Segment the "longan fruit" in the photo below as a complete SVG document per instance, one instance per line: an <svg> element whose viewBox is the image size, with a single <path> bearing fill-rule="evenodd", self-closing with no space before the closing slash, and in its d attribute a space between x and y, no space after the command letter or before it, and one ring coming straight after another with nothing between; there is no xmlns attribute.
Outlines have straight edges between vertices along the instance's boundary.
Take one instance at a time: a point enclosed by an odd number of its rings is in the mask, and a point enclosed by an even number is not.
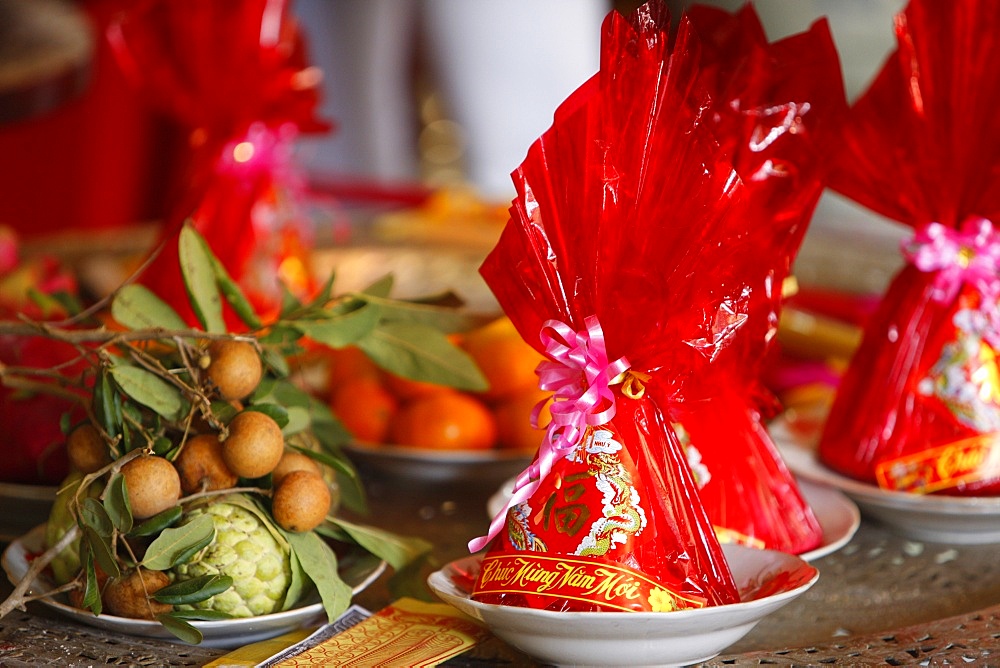
<svg viewBox="0 0 1000 668"><path fill-rule="evenodd" d="M310 531L322 523L329 513L332 499L328 485L321 475L307 471L294 471L287 474L280 484L275 488L272 500L272 514L276 523L287 531L298 532Z"/></svg>
<svg viewBox="0 0 1000 668"><path fill-rule="evenodd" d="M107 611L114 615L140 619L155 619L156 615L172 611L173 605L161 603L151 598L152 594L170 584L170 578L165 572L146 569L140 567L121 577L109 580L102 594L102 601Z"/></svg>
<svg viewBox="0 0 1000 668"><path fill-rule="evenodd" d="M179 475L173 464L166 459L155 455L143 455L126 463L121 470L128 492L128 498L133 517L137 519L147 519L175 505L181 496L181 484Z"/></svg>
<svg viewBox="0 0 1000 668"><path fill-rule="evenodd" d="M89 423L83 423L74 429L67 438L66 447L67 454L71 468L86 474L94 473L111 462L111 458L107 443L105 442L98 429Z"/></svg>
<svg viewBox="0 0 1000 668"><path fill-rule="evenodd" d="M223 442L223 458L230 471L242 478L257 478L272 472L280 460L284 451L284 438L278 425L271 417L258 411L246 410L237 414L228 425L229 435Z"/></svg>
<svg viewBox="0 0 1000 668"><path fill-rule="evenodd" d="M318 475L322 475L322 471L318 463L314 459L303 453L296 451L286 451L283 454L277 466L272 472L272 482L274 486L277 486L285 476L294 471L304 470L312 472Z"/></svg>
<svg viewBox="0 0 1000 668"><path fill-rule="evenodd" d="M174 463L180 477L182 491L186 494L190 494L205 490L219 490L234 487L239 477L229 469L223 457L223 445L214 434L199 434L186 441Z"/></svg>
<svg viewBox="0 0 1000 668"><path fill-rule="evenodd" d="M255 390L261 381L263 370L261 359L255 347L249 342L230 340L219 340L211 343L208 348L209 362L205 375L224 400L242 400Z"/></svg>

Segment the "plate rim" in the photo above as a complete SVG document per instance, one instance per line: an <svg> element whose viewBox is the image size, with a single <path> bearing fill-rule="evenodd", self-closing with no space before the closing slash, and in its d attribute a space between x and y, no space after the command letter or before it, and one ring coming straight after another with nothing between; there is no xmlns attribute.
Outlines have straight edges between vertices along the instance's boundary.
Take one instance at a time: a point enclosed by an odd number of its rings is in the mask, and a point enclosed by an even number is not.
<svg viewBox="0 0 1000 668"><path fill-rule="evenodd" d="M88 611L76 608L52 597L40 597L35 601L81 623L100 628L121 627L114 630L128 635L180 641L171 634L158 621L129 618L108 614L94 615ZM319 615L323 610L323 602L315 602L265 615L224 620L189 620L194 627L204 632L213 632L212 639L218 641L233 634L221 635L217 633L235 625L239 627L232 632L238 634L245 627L251 627L255 625L274 626L276 630L291 630L310 617ZM40 524L9 543L0 556L0 563L9 582L15 587L27 571L16 568L13 559L17 556L26 562L33 550L27 541L44 542L45 524ZM380 559L370 573L351 584L352 597L363 591L382 575L388 567L386 560ZM42 592L53 587L39 577L32 582L32 587Z"/></svg>
<svg viewBox="0 0 1000 668"><path fill-rule="evenodd" d="M478 450L460 449L435 449L389 444L374 444L352 441L341 446L349 455L353 453L366 457L375 457L384 456L409 461L416 461L428 463L473 464L504 462L512 462L523 460L529 463L534 453L511 449L507 450L494 448Z"/></svg>
<svg viewBox="0 0 1000 668"><path fill-rule="evenodd" d="M773 439L788 467L798 476L818 484L834 488L851 497L860 504L868 503L886 508L903 509L946 515L951 514L1000 514L1000 496L951 496L913 493L886 489L845 476L824 466L819 460L814 448L794 436L779 420L769 428Z"/></svg>

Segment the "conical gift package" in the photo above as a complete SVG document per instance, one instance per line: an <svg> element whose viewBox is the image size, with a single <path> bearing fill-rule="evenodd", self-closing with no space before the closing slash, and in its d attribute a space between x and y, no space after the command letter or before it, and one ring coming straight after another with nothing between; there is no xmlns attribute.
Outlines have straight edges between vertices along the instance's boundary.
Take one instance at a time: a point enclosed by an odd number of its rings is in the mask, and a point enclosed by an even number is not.
<svg viewBox="0 0 1000 668"><path fill-rule="evenodd" d="M548 358L538 368L541 388L552 393L551 420L532 465L517 480L508 508L494 519L489 534L469 544L473 552L487 547L472 596L480 601L555 610L665 611L737 602L733 579L692 477L684 451L669 421L669 406L682 401L689 378L705 370L741 332L752 290L747 280L760 254L746 228L753 215L745 188L704 114L709 102L698 84L698 43L689 23L682 19L673 50L668 42L669 17L662 3L648 3L626 18L613 11L604 23L600 71L556 110L553 126L533 145L513 178L518 193L502 236L480 271L521 335Z"/></svg>
<svg viewBox="0 0 1000 668"><path fill-rule="evenodd" d="M823 464L845 475L890 490L958 495L993 495L1000 492L1000 381L996 359L1000 338L998 310L1000 241L996 227L1000 216L1000 4L992 0L913 0L895 19L897 46L863 96L852 106L844 146L830 184L841 193L876 212L913 228L901 249L904 264L890 284L841 383L818 447Z"/></svg>
<svg viewBox="0 0 1000 668"><path fill-rule="evenodd" d="M758 262L748 278L751 289L749 316L742 335L704 372L692 378L687 388L688 400L674 405L672 415L687 449L702 500L721 540L798 554L814 548L822 542L822 528L770 438L765 422L778 408L763 383L764 366L776 336L784 284L825 184L829 160L846 108L838 56L826 20L817 21L809 30L770 43L751 4L734 13L695 5L687 14L703 43L699 78L711 95L711 115L718 139L731 155L757 214L747 229L757 248Z"/></svg>

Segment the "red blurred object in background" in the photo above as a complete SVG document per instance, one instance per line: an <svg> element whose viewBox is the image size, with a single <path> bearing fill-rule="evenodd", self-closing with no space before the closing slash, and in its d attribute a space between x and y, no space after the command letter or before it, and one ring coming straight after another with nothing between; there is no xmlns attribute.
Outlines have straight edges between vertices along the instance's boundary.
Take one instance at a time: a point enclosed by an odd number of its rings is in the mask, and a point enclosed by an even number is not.
<svg viewBox="0 0 1000 668"><path fill-rule="evenodd" d="M94 48L84 91L44 113L0 123L0 154L3 166L0 170L0 222L14 228L24 238L67 231L126 228L138 221L159 218L174 158L169 148L173 127L170 122L152 112L126 82L113 59L108 44L98 36L116 14L134 4L131 0L79 0L75 5L84 12L92 25Z"/></svg>
<svg viewBox="0 0 1000 668"><path fill-rule="evenodd" d="M311 287L302 247L312 240L299 199L306 184L293 163L294 140L300 132L326 132L330 126L315 117L321 72L307 65L303 38L286 0L141 0L109 26L107 34L119 63L133 85L185 128L189 156L182 175L182 188L165 215L163 239L166 245L144 280L159 295L180 310L187 301L177 261L176 236L185 220L190 220L231 274L263 311L278 305L282 296L278 278L295 294L308 293Z"/></svg>
<svg viewBox="0 0 1000 668"><path fill-rule="evenodd" d="M33 484L53 484L64 478L69 469L61 426L62 415L69 413L71 420L79 420L83 415L82 405L72 399L68 387L64 396L36 390L30 374L20 374L22 382L0 384L0 458L3 462L0 472L0 481ZM76 295L76 280L57 262L47 257L23 262L19 256L18 239L8 228L0 227L0 320L14 320L22 314L36 321L61 319L67 314L55 298L45 299L44 295L60 293L70 296ZM41 336L17 336L0 334L0 364L44 371L58 368L67 374L84 369L75 346ZM38 300L29 299L29 290L38 294Z"/></svg>

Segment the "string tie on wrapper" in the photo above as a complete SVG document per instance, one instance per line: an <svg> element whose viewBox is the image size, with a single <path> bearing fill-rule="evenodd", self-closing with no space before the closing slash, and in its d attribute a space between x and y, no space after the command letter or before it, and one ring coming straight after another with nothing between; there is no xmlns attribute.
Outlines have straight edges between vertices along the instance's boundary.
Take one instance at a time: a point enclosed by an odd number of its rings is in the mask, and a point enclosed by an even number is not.
<svg viewBox="0 0 1000 668"><path fill-rule="evenodd" d="M1000 237L989 220L979 217L969 217L958 230L935 222L918 230L911 239L903 244L902 251L905 258L922 272L934 272L932 287L932 298L939 303L949 303L957 297L963 284L969 284L981 294L980 310L987 320L988 331L985 337L993 347L1000 345L1000 311L997 304L1000 294Z"/></svg>
<svg viewBox="0 0 1000 668"><path fill-rule="evenodd" d="M553 392L550 397L536 404L531 415L531 425L538 427L538 418L545 405L551 400L550 411L552 417L533 463L517 477L512 494L506 505L492 520L488 534L470 541L469 552L477 552L486 546L502 529L508 509L529 499L557 462L572 452L584 435L586 428L599 426L610 422L616 411L614 392L610 386L629 377L630 364L624 356L612 362L608 361L603 331L596 316L589 316L584 320L585 328L575 332L569 325L553 319L543 323L540 335L548 360L541 362L536 369L541 389ZM648 375L632 372L637 383L648 379Z"/></svg>

